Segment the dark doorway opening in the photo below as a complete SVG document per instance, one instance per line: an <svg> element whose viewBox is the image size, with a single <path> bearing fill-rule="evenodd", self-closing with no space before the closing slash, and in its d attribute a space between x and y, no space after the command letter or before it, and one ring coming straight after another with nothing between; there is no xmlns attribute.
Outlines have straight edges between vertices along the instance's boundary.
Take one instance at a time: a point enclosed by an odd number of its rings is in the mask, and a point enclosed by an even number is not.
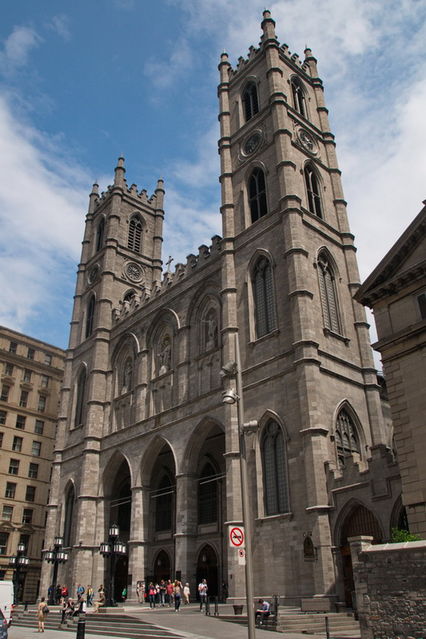
<svg viewBox="0 0 426 639"><path fill-rule="evenodd" d="M209 545L205 545L199 553L197 563L197 574L196 572L197 586L203 578L207 580L208 590L208 596L219 596L218 559L215 550Z"/></svg>

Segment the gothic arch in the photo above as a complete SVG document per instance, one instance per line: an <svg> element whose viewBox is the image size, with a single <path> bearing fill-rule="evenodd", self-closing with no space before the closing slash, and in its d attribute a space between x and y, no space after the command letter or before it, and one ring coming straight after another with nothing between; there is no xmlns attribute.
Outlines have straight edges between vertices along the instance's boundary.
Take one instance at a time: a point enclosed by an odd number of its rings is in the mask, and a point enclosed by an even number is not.
<svg viewBox="0 0 426 639"><path fill-rule="evenodd" d="M389 537L391 537L392 529L395 528L409 531L408 521L405 507L403 504L401 494L396 499L394 505L392 509L390 520L390 524Z"/></svg>
<svg viewBox="0 0 426 639"><path fill-rule="evenodd" d="M96 226L95 247L95 253L99 251L103 248L105 241L105 232L106 220L105 215L101 214L100 218L97 222Z"/></svg>
<svg viewBox="0 0 426 639"><path fill-rule="evenodd" d="M356 528L361 531L357 533L354 525L354 536L357 534L372 535L375 539L375 543L379 543L385 539L383 532L383 527L381 523L377 518L372 511L362 500L351 498L342 508L337 518L334 528L333 542L335 546L342 546L347 539L348 531L350 537L349 520L357 511L370 513L372 525L368 525L367 519L364 526L361 520Z"/></svg>
<svg viewBox="0 0 426 639"><path fill-rule="evenodd" d="M128 222L128 228L127 247L131 250L137 253L141 254L143 251L143 234L146 227L146 223L144 218L141 214L137 211L132 213L129 217Z"/></svg>
<svg viewBox="0 0 426 639"><path fill-rule="evenodd" d="M339 272L335 261L331 253L325 246L318 250L315 264L317 271L318 278L319 296L323 317L324 329L336 334L343 335L344 330L343 321L339 299L339 291L338 283L340 279Z"/></svg>
<svg viewBox="0 0 426 639"><path fill-rule="evenodd" d="M87 394L88 370L87 364L83 360L76 369L73 381L73 391L72 412L70 426L71 429L81 426L84 420L85 408L85 402Z"/></svg>
<svg viewBox="0 0 426 639"><path fill-rule="evenodd" d="M258 495L258 507L260 516L266 516L284 514L290 512L290 487L288 465L288 443L290 439L284 422L275 411L266 410L259 423L259 427L256 445L256 466L261 469L260 480L257 485Z"/></svg>
<svg viewBox="0 0 426 639"><path fill-rule="evenodd" d="M306 88L304 84L297 75L292 75L289 80L292 94L293 108L301 115L305 118L308 118L307 99L307 92Z"/></svg>
<svg viewBox="0 0 426 639"><path fill-rule="evenodd" d="M170 449L173 459L175 470L176 473L181 472L178 468L178 461L172 444L165 436L156 434L146 447L139 464L140 480L143 485L150 485L152 474L158 456L166 445Z"/></svg>
<svg viewBox="0 0 426 639"><path fill-rule="evenodd" d="M259 80L254 76L252 75L247 77L241 89L241 103L243 119L242 118L243 123L252 119L260 110L259 89Z"/></svg>
<svg viewBox="0 0 426 639"><path fill-rule="evenodd" d="M305 162L303 169L303 174L307 206L308 211L321 219L324 219L324 202L323 200L324 184L322 176L316 164L310 159Z"/></svg>
<svg viewBox="0 0 426 639"><path fill-rule="evenodd" d="M190 435L182 457L180 472L185 473L194 472L194 468L197 468L201 452L207 437L215 433L225 435L225 429L222 423L213 417L205 416L195 427Z"/></svg>
<svg viewBox="0 0 426 639"><path fill-rule="evenodd" d="M100 483L100 496L106 497L113 492L114 484L116 476L123 464L126 463L130 477L130 483L132 487L134 484L133 475L135 474L128 456L121 450L114 450L106 461L102 473L102 480Z"/></svg>
<svg viewBox="0 0 426 639"><path fill-rule="evenodd" d="M276 305L275 274L275 262L270 252L264 249L258 248L250 259L246 276L247 278L247 292L248 318L250 337L250 341L254 341L270 333L278 327L278 321ZM261 268L262 266L262 270L256 271Z"/></svg>
<svg viewBox="0 0 426 639"><path fill-rule="evenodd" d="M346 412L352 421L355 428L359 443L359 454L361 459L365 459L366 452L368 444L362 423L357 413L347 398L341 400L334 410L332 418L332 422L330 430L334 437L336 437L337 424L339 416L342 411L346 411ZM335 449L337 444L335 440Z"/></svg>
<svg viewBox="0 0 426 639"><path fill-rule="evenodd" d="M211 596L218 596L220 584L219 579L219 561L220 553L215 543L209 542L210 543L205 543L197 549L196 554L197 558L196 579L197 584L203 579L207 579L208 589L208 594Z"/></svg>
<svg viewBox="0 0 426 639"><path fill-rule="evenodd" d="M69 547L73 545L73 534L76 520L75 515L76 493L75 484L73 479L68 479L63 491L63 502L64 506L62 514L62 534L64 541L64 546Z"/></svg>

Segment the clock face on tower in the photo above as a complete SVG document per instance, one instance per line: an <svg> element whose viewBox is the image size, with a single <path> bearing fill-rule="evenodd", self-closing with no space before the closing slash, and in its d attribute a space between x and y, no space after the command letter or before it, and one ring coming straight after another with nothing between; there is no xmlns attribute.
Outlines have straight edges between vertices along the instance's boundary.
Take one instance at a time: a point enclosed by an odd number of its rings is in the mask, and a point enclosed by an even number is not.
<svg viewBox="0 0 426 639"><path fill-rule="evenodd" d="M313 136L307 131L301 128L298 132L298 137L300 142L305 149L309 152L313 154L317 153L315 142Z"/></svg>
<svg viewBox="0 0 426 639"><path fill-rule="evenodd" d="M262 140L262 135L261 131L257 130L252 133L244 142L242 148L244 155L249 155L255 152L259 147Z"/></svg>

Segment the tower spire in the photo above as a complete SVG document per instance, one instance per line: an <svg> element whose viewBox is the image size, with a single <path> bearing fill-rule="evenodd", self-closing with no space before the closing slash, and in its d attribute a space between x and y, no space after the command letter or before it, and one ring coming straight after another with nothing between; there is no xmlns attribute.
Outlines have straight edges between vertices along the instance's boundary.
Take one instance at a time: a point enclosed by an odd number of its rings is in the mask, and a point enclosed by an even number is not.
<svg viewBox="0 0 426 639"><path fill-rule="evenodd" d="M114 186L123 186L124 182L125 170L126 172L124 165L125 159L122 155L118 159L117 165L115 169L114 182Z"/></svg>

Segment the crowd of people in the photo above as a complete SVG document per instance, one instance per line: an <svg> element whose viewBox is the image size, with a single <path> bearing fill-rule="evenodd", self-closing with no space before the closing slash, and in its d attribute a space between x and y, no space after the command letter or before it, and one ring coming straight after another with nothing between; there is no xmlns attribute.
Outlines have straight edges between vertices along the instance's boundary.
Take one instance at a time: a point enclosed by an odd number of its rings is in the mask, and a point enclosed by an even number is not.
<svg viewBox="0 0 426 639"><path fill-rule="evenodd" d="M162 579L158 582L151 582L146 586L145 582L141 581L137 581L136 592L139 603L143 603L147 601L151 609L157 606L163 607L167 606L170 607L174 606L176 613L180 610L181 604L188 605L191 601L191 596L190 587L187 581L184 585L179 579L171 580L171 579L166 580ZM207 582L204 578L198 586L198 590L200 601L200 611L206 605L207 597Z"/></svg>

